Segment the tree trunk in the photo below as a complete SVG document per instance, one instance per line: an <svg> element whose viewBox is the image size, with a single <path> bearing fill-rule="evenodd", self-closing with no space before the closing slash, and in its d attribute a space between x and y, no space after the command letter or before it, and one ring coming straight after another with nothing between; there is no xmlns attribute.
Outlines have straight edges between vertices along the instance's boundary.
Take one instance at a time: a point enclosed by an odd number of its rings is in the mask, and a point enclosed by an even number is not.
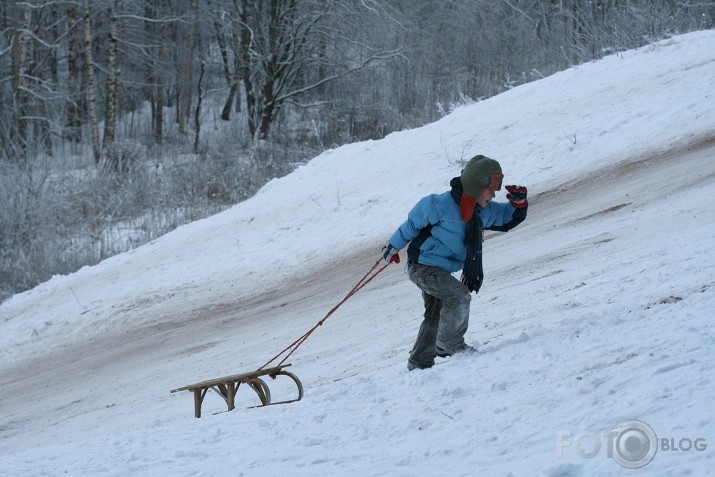
<svg viewBox="0 0 715 477"><path fill-rule="evenodd" d="M219 46L219 50L221 55L224 74L229 89L229 93L222 109L221 119L225 121L229 121L232 108L236 92L236 81L232 78L236 76L236 72L232 75L230 70L227 43L224 35L221 30L221 26L216 19L214 22L214 27L216 31L216 39Z"/></svg>
<svg viewBox="0 0 715 477"><path fill-rule="evenodd" d="M103 142L103 147L105 150L114 143L116 134L118 94L117 39L116 10L116 0L108 0L108 39L107 62L107 90L105 120L105 124Z"/></svg>
<svg viewBox="0 0 715 477"><path fill-rule="evenodd" d="M27 99L24 90L27 71L27 52L29 43L30 9L25 6L21 11L19 2L15 0L12 6L12 14L13 42L11 47L13 75L12 81L13 101L11 133L11 153L17 160L26 158L28 145L26 140L27 130L26 117Z"/></svg>
<svg viewBox="0 0 715 477"><path fill-rule="evenodd" d="M147 95L151 105L151 121L152 135L156 144L161 144L163 140L164 106L164 72L166 33L167 26L165 22L157 22L166 10L166 0L156 3L145 3L145 31L149 42L158 44L158 49L156 55L150 52L153 62L149 62L146 74L147 76L148 91Z"/></svg>
<svg viewBox="0 0 715 477"><path fill-rule="evenodd" d="M188 28L187 50L184 55L184 67L181 81L179 85L180 91L178 105L178 122L180 134L187 134L186 121L190 116L190 112L192 100L193 66L193 55L195 47L196 37L195 25L199 17L195 13L196 0L191 0L190 6L193 17L193 21L189 23Z"/></svg>
<svg viewBox="0 0 715 477"><path fill-rule="evenodd" d="M264 65L264 73L262 89L262 101L261 116L259 130L259 139L267 139L269 129L273 118L273 114L276 102L274 88L277 70L277 62L279 58L278 43L279 45L279 25L281 13L279 9L278 0L270 0L269 4L268 27L268 31L266 44L268 49L263 59Z"/></svg>
<svg viewBox="0 0 715 477"><path fill-rule="evenodd" d="M29 77L34 92L33 106L31 114L33 118L33 132L32 139L38 151L41 147L45 154L52 157L52 147L50 123L51 119L48 104L49 100L43 91L50 83L48 81L46 71L48 65L51 61L52 55L45 50L41 50L41 46L37 45L32 48L32 61L30 66ZM42 37L43 30L52 31L50 24L48 24L44 15L40 15L40 18L34 22L33 31L33 35L38 38ZM53 6L49 6L45 8L53 8Z"/></svg>
<svg viewBox="0 0 715 477"><path fill-rule="evenodd" d="M74 2L69 2L67 9L67 24L73 29L68 32L68 73L67 88L68 88L65 138L72 143L80 143L82 138L82 108L80 105L82 101L81 84L81 70L80 66L81 48L80 31L75 27L79 17L77 6Z"/></svg>
<svg viewBox="0 0 715 477"><path fill-rule="evenodd" d="M101 149L99 135L98 119L96 109L96 96L94 72L93 68L91 19L90 0L85 0L84 19L84 37L85 75L85 83L87 91L87 103L91 135L93 154L96 163L99 163L101 156Z"/></svg>
<svg viewBox="0 0 715 477"><path fill-rule="evenodd" d="M240 99L235 98L237 90L237 85L238 85L236 81L231 83L229 93L227 98L222 109L221 118L224 121L229 121L232 108L234 100L240 101Z"/></svg>
<svg viewBox="0 0 715 477"><path fill-rule="evenodd" d="M235 113L241 113L241 96L239 88L241 79L241 65L240 42L240 33L241 29L237 12L233 17L232 21L233 25L232 34L234 58L234 71L233 78L234 82L233 87L237 96L235 100Z"/></svg>
<svg viewBox="0 0 715 477"><path fill-rule="evenodd" d="M248 121L249 131L252 137L254 137L257 129L256 124L256 99L254 93L253 82L251 77L250 58L250 50L252 41L251 32L248 27L248 14L246 5L238 5L241 28L240 34L241 70L241 77L243 81L246 92L246 112Z"/></svg>
<svg viewBox="0 0 715 477"><path fill-rule="evenodd" d="M276 107L275 98L273 95L273 82L266 82L264 90L264 99L266 102L264 105L261 117L261 121L259 131L259 139L267 139L271 125L277 111Z"/></svg>
<svg viewBox="0 0 715 477"><path fill-rule="evenodd" d="M155 108L154 115L154 122L153 126L155 143L159 144L163 143L164 104L164 92L165 84L164 75L162 69L164 63L165 57L166 26L162 23L159 28L159 32L160 43L157 61L154 72L155 82L153 95Z"/></svg>
<svg viewBox="0 0 715 477"><path fill-rule="evenodd" d="M203 91L202 90L202 83L205 71L205 61L202 59L200 63L200 72L198 80L197 95L198 96L194 119L195 134L194 145L194 153L198 155L199 149L200 133L201 123L200 118L202 102Z"/></svg>

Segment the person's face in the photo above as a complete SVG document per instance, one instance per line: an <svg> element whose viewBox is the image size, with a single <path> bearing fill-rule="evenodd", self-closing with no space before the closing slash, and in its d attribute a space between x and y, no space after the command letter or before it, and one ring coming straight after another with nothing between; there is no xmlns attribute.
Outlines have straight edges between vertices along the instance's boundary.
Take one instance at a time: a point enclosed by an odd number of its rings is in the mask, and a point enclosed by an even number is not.
<svg viewBox="0 0 715 477"><path fill-rule="evenodd" d="M486 208L488 203L495 197L495 192L488 188L485 188L480 194L477 199L477 203L481 208Z"/></svg>

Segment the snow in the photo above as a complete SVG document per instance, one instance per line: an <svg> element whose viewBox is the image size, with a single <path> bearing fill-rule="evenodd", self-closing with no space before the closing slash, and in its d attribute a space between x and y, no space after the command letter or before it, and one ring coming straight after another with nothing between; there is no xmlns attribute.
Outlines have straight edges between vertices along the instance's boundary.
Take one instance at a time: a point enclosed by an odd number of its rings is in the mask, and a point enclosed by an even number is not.
<svg viewBox="0 0 715 477"><path fill-rule="evenodd" d="M459 109L434 124L325 152L288 176L270 182L256 196L214 217L188 224L147 245L66 276L59 276L0 304L0 476L87 475L97 476L216 475L274 476L518 475L711 475L715 467L712 401L715 334L709 316L715 302L715 214L708 208L715 193L715 31L701 31L585 64ZM407 372L406 360L421 320L422 299L399 266L392 265L338 310L289 360L307 391L302 402L247 410L258 402L253 392L240 387L237 410L226 414L224 401L212 393L205 398L203 418L193 419L193 395L168 391L190 383L255 369L319 321L377 261L380 248L421 196L444 191L465 160L479 152L500 160L508 183L528 185L531 205L526 223L506 234L489 233L485 246L486 283L473 302L468 341L480 344L480 354L442 359L430 370ZM607 456L606 432L633 418L649 424L660 438L685 443L705 438L705 450L659 449L653 461L641 470L627 470ZM574 451L578 434L594 432L603 448L588 460ZM280 379L270 383L275 399L291 398L292 388ZM569 431L570 443L557 457L557 434ZM586 452L594 447L588 437L579 446Z"/></svg>

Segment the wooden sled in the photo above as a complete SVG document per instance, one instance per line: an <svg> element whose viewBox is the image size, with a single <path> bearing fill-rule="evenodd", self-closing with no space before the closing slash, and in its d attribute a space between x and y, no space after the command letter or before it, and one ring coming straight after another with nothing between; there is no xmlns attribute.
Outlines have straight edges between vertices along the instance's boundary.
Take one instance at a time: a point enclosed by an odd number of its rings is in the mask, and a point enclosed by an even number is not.
<svg viewBox="0 0 715 477"><path fill-rule="evenodd" d="M251 407L258 407L295 402L301 400L303 396L303 389L301 381L293 373L283 370L291 364L285 364L280 366L209 380L175 389L170 392L189 391L194 393L195 418L200 418L202 404L208 390L212 389L226 401L229 411L235 409L235 396L240 385L244 383L254 390L261 401L261 405ZM271 395L268 385L261 377L268 376L274 379L280 375L286 376L293 380L297 387L298 393L297 399L275 402L271 402Z"/></svg>

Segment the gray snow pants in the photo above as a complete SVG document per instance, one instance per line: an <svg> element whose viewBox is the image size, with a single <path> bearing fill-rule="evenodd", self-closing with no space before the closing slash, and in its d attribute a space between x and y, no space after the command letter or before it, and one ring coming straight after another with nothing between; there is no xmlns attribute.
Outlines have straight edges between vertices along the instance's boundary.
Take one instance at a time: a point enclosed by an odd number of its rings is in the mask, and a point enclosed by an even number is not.
<svg viewBox="0 0 715 477"><path fill-rule="evenodd" d="M468 327L471 296L468 288L448 272L436 267L427 266L416 263L408 263L408 278L422 290L425 308L424 319L420 327L415 344L410 354L409 361L414 367L427 368L433 366L436 353L435 346L449 353L459 350L465 346L464 337Z"/></svg>

